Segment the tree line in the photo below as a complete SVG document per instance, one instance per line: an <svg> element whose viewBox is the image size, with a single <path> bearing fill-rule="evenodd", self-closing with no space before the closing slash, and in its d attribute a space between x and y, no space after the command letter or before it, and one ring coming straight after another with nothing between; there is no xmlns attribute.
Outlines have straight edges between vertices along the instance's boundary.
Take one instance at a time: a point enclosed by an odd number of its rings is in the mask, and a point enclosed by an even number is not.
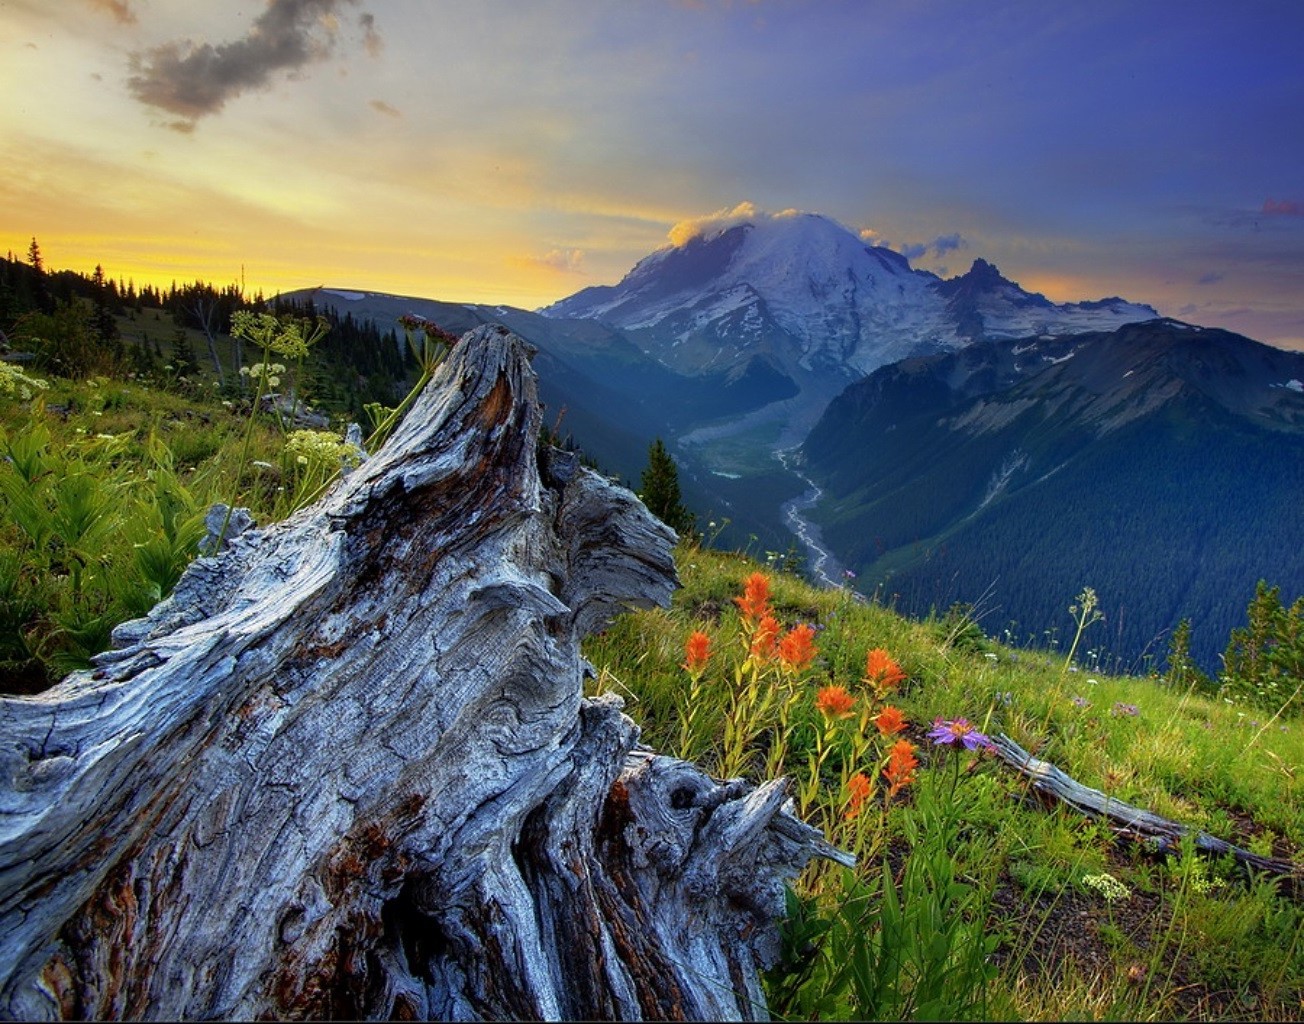
<svg viewBox="0 0 1304 1024"><path fill-rule="evenodd" d="M242 395L246 382L239 370L258 353L246 354L242 340L231 333L232 316L242 310L322 322L328 331L302 375L302 384L312 389L314 402L328 410L360 419L369 403L392 404L415 380L418 370L415 356L395 329L384 331L370 321L356 322L352 315L274 296L270 300L260 291L249 296L240 282L218 285L200 280L159 287L111 277L99 263L91 274L47 269L38 240L33 236L24 259L10 251L0 262L0 354L11 360L32 362L37 370L71 378L135 376L157 386L187 387L200 379L214 382L222 396ZM170 336L143 325L143 314L150 310L162 311L171 327Z"/></svg>

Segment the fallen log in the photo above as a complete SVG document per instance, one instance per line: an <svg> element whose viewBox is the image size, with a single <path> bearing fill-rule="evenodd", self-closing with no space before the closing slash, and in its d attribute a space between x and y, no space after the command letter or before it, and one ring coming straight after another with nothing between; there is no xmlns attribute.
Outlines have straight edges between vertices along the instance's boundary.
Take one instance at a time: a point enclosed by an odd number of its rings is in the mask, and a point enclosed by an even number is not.
<svg viewBox="0 0 1304 1024"><path fill-rule="evenodd" d="M757 970L776 950L784 886L815 854L844 859L786 809L783 784L718 783L689 766L638 747L637 730L614 698L585 700L579 639L628 606L666 602L675 584L671 533L627 491L537 441L541 416L527 344L500 327L480 327L463 338L386 446L320 500L283 523L242 533L222 553L195 561L170 597L143 619L123 625L95 666L34 697L0 699L0 1012L10 1018L754 1019L766 1016Z"/></svg>
<svg viewBox="0 0 1304 1024"><path fill-rule="evenodd" d="M1133 806L1080 783L1052 763L1034 757L1007 736L999 735L991 740L994 753L1030 780L1034 789L1086 816L1111 822L1117 835L1149 843L1157 852L1172 853L1179 849L1182 839L1189 835L1196 849L1215 856L1231 856L1241 864L1278 876L1289 878L1297 887L1304 883L1304 868L1288 860L1259 855L1202 831Z"/></svg>

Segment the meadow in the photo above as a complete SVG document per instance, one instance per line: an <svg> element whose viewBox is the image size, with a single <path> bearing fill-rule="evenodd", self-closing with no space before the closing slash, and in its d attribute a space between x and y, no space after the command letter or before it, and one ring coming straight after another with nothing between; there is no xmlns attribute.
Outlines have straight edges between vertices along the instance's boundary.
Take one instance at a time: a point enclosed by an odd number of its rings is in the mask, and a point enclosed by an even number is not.
<svg viewBox="0 0 1304 1024"><path fill-rule="evenodd" d="M652 748L696 762L717 778L788 778L796 811L858 860L855 869L813 862L791 891L782 959L766 977L771 1012L779 1019L1167 1020L1297 1019L1304 1014L1304 879L1247 869L1230 857L1210 858L1186 842L1170 850L1048 800L990 751L986 738L1003 735L1092 788L1265 857L1304 862L1304 726L1294 694L1218 690L1172 657L1167 671L1143 677L1109 675L1088 666L1093 621L1086 591L1064 595L1066 650L1041 650L998 642L961 609L918 621L844 589L815 589L793 574L689 538L675 553L682 585L670 608L626 613L585 646L595 672L590 692L619 694ZM293 426L258 401L292 340L256 319L247 328L255 372L227 390L163 364L153 373L62 377L32 369L10 372L0 400L0 674L9 693L39 691L107 645L113 625L142 613L167 594L196 551L211 504L239 501L262 523L284 516L319 493L347 454L340 430L321 431L317 447L292 444ZM401 411L376 407L374 447Z"/></svg>

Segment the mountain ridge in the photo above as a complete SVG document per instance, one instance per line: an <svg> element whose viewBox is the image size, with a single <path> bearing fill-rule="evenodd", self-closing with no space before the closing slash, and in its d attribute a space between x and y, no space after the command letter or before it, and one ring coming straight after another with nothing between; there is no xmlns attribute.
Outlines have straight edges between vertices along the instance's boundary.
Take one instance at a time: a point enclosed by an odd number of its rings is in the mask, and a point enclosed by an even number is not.
<svg viewBox="0 0 1304 1024"><path fill-rule="evenodd" d="M1125 602L1133 604L1114 634L1116 652L1133 657L1185 616L1193 619L1203 639L1194 646L1207 667L1219 652L1208 645L1227 634L1260 577L1304 593L1304 567L1283 556L1304 542L1304 354L1274 348L1229 332L1159 319L1106 332L1065 337L997 340L886 366L835 399L802 448L806 472L826 493L810 515L833 550L866 584L900 594L904 608L919 613L988 592L1010 617L1021 622L1057 622L1065 602L1085 584L1095 586L1114 616Z"/></svg>

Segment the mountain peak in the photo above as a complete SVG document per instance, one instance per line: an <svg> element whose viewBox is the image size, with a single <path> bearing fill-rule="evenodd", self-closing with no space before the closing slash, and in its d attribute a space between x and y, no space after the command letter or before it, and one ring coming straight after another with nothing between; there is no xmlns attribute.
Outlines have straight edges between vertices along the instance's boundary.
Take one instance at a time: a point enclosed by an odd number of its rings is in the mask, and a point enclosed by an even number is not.
<svg viewBox="0 0 1304 1024"><path fill-rule="evenodd" d="M1156 316L1155 310L1120 302L1096 306L1058 305L1009 281L988 260L976 259L966 275L945 281L928 272L914 270L900 253L868 243L863 235L822 214L790 210L772 214L746 203L674 226L667 245L639 261L618 285L586 289L541 311L548 316L600 320L631 333L634 342L667 365L688 374L712 373L764 355L800 386L825 393L837 383L856 379L884 364L917 354L955 349L977 339L1106 329Z"/></svg>
<svg viewBox="0 0 1304 1024"><path fill-rule="evenodd" d="M973 282L985 285L1006 284L1013 283L1004 277L995 265L982 258L976 258L968 272L963 276Z"/></svg>

